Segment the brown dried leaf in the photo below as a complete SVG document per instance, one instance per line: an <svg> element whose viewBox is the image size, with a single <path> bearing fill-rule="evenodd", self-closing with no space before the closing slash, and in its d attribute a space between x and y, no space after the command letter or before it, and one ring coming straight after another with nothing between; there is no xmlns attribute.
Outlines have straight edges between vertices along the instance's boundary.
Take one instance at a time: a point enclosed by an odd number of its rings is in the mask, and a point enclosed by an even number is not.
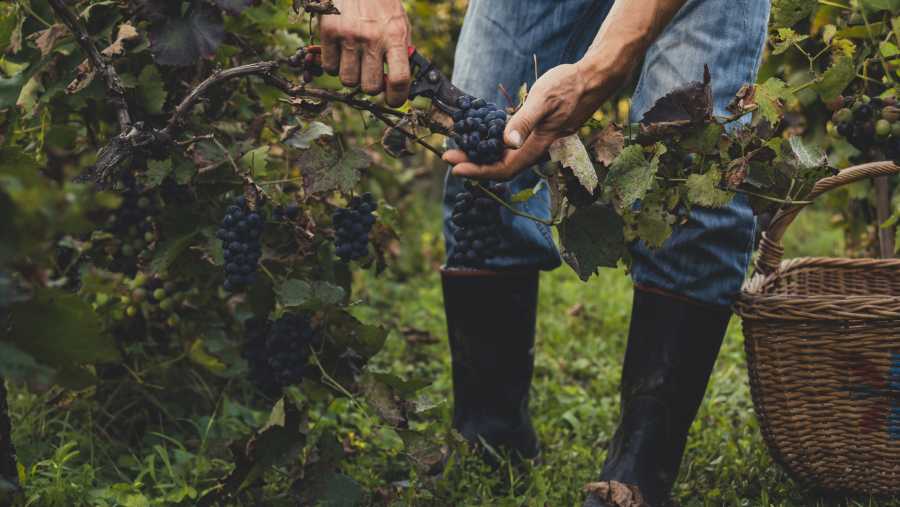
<svg viewBox="0 0 900 507"><path fill-rule="evenodd" d="M588 483L584 488L585 492L605 503L611 507L650 507L636 486L629 485L615 481Z"/></svg>
<svg viewBox="0 0 900 507"><path fill-rule="evenodd" d="M124 54L125 49L124 44L126 42L138 38L139 34L136 28L132 25L128 23L124 23L119 26L117 33L116 40L101 52L106 57L118 56Z"/></svg>
<svg viewBox="0 0 900 507"><path fill-rule="evenodd" d="M68 29L62 24L57 23L44 30L42 30L30 36L34 41L37 47L41 52L41 56L44 57L51 53L56 44L59 39L69 33Z"/></svg>
<svg viewBox="0 0 900 507"><path fill-rule="evenodd" d="M744 84L726 108L727 111L736 115L752 111L757 109L758 105L756 101L756 86L751 84Z"/></svg>
<svg viewBox="0 0 900 507"><path fill-rule="evenodd" d="M589 146L593 156L593 160L607 167L610 166L615 159L621 152L624 147L624 137L622 129L614 123L610 123L600 132L593 137L589 142Z"/></svg>
<svg viewBox="0 0 900 507"><path fill-rule="evenodd" d="M679 123L683 122L700 123L712 117L712 92L710 83L711 79L708 67L704 66L704 82L692 82L676 89L659 99L644 115L640 122L644 125L659 123Z"/></svg>
<svg viewBox="0 0 900 507"><path fill-rule="evenodd" d="M90 64L88 60L84 60L77 68L77 74L75 78L71 83L67 85L66 90L67 94L74 94L86 88L92 81L96 73L92 66Z"/></svg>

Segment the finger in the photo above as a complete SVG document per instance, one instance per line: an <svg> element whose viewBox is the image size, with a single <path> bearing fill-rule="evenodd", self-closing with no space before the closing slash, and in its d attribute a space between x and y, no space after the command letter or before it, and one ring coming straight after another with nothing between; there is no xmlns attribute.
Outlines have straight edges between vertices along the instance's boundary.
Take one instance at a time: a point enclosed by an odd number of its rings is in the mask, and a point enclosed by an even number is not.
<svg viewBox="0 0 900 507"><path fill-rule="evenodd" d="M368 48L363 51L362 61L361 84L361 88L366 94L374 96L381 93L384 80L384 65L381 51L374 51Z"/></svg>
<svg viewBox="0 0 900 507"><path fill-rule="evenodd" d="M332 30L326 30L324 26L321 30L322 41L321 50L322 67L324 71L332 75L336 75L339 71L340 59L340 40L332 34Z"/></svg>
<svg viewBox="0 0 900 507"><path fill-rule="evenodd" d="M504 140L508 147L517 148L522 147L534 129L546 114L545 102L536 96L532 95L527 98L522 108L513 115L508 122L504 134Z"/></svg>
<svg viewBox="0 0 900 507"><path fill-rule="evenodd" d="M343 85L347 87L357 87L360 83L360 64L361 56L357 48L344 42L340 58L340 69L339 76Z"/></svg>
<svg viewBox="0 0 900 507"><path fill-rule="evenodd" d="M386 102L392 107L399 107L407 100L410 88L411 74L409 62L408 50L406 46L393 46L387 50L386 56L388 68L388 72L386 82Z"/></svg>
<svg viewBox="0 0 900 507"><path fill-rule="evenodd" d="M517 174L523 170L536 164L541 160L548 151L552 143L556 140L555 136L548 135L537 132L532 132L520 149L512 150L507 150L506 155L503 159L503 163L511 174Z"/></svg>
<svg viewBox="0 0 900 507"><path fill-rule="evenodd" d="M456 149L452 149L445 152L442 158L446 163L456 166L457 165L468 161L468 158L464 151Z"/></svg>

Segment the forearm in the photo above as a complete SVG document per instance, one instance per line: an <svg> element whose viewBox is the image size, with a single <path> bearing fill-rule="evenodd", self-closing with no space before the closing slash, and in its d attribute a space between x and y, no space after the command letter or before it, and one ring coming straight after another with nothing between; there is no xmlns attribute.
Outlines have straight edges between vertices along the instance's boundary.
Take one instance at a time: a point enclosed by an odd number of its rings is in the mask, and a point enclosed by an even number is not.
<svg viewBox="0 0 900 507"><path fill-rule="evenodd" d="M616 0L593 42L583 58L577 64L585 75L589 87L601 95L606 95L612 92L608 87L617 86L628 77L649 47L669 23L681 7L685 4L687 0Z"/></svg>

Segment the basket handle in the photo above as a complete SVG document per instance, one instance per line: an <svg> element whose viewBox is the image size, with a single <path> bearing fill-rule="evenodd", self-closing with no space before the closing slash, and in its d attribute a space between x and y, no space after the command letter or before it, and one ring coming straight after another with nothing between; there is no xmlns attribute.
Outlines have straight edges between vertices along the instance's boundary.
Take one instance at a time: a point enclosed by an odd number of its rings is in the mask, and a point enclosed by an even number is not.
<svg viewBox="0 0 900 507"><path fill-rule="evenodd" d="M766 274L774 273L780 266L784 251L782 241L784 234L801 210L805 208L808 204L794 204L778 211L762 234L762 238L759 246L759 253L755 265L756 271ZM895 165L892 161L879 161L853 166L842 170L836 175L818 180L806 200L811 201L828 191L860 180L900 173L900 166Z"/></svg>

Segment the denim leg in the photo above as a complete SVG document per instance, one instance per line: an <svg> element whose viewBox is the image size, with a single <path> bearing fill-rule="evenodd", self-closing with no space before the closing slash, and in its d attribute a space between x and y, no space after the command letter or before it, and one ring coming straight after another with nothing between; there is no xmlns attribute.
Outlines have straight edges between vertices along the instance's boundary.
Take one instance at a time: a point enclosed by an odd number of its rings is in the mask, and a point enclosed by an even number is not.
<svg viewBox="0 0 900 507"><path fill-rule="evenodd" d="M711 73L715 114L724 115L726 106L743 84L754 82L766 36L769 11L769 0L733 0L729 2L714 0L689 0L648 52L632 102L631 121L638 121L654 102L673 89L692 81L702 81L704 63L708 65ZM676 228L671 238L659 250L651 250L641 242L632 246L632 277L636 284L666 290L707 304L730 305L738 294L746 272L753 246L755 218L744 195L738 195L729 206L722 208L694 208L686 224Z"/></svg>
<svg viewBox="0 0 900 507"><path fill-rule="evenodd" d="M534 84L536 55L538 75L560 64L573 62L582 55L596 34L613 0L470 0L456 53L453 81L462 90L503 106L510 105L498 87L501 83L514 99L523 83ZM549 227L514 215L503 209L502 216L506 227L505 234L511 246L508 252L489 261L488 266L493 269L525 268L552 269L559 266L561 262ZM447 253L451 255L455 247L450 218L455 195L462 190L462 181L448 172L445 183L444 204L444 234ZM550 217L550 195L545 189L527 202L515 205L520 210L541 217ZM508 183L511 193L533 187L540 179L533 171L527 170Z"/></svg>

